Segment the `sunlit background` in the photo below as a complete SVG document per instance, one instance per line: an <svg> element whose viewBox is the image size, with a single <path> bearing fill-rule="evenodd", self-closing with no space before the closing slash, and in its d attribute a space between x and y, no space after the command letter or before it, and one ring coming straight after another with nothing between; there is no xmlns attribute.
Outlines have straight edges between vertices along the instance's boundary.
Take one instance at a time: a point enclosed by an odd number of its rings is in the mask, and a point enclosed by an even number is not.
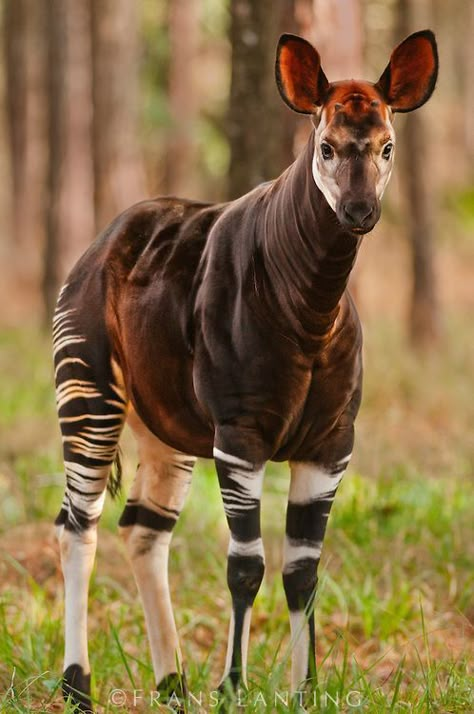
<svg viewBox="0 0 474 714"><path fill-rule="evenodd" d="M376 713L403 696L415 712L435 701L439 711L472 711L474 516L473 498L474 424L474 1L466 0L2 0L1 11L0 108L0 551L0 617L7 634L0 638L0 711L54 711L61 660L61 580L51 522L60 506L63 484L59 433L55 420L48 322L62 280L82 252L117 213L144 197L171 194L216 201L228 200L277 175L291 162L309 135L309 119L292 113L281 101L274 82L275 47L282 31L301 34L317 46L329 80L353 77L376 81L388 62L392 48L412 31L429 27L437 34L441 74L432 100L413 115L397 116L396 170L384 197L382 220L363 245L351 286L364 325L366 382L352 469L343 485L330 522L318 614L318 659L331 652L323 677L331 691L361 686ZM177 613L193 683L215 680L223 658L227 599L225 573L226 530L212 468L203 464L177 532L172 568ZM103 549L91 596L92 658L97 675L96 696L104 704L112 672L115 686L126 680L124 660L136 681L152 683L141 615L115 532L123 498L105 509L102 532ZM265 486L264 508L269 576L257 601L251 674L262 685L274 652L287 646L286 612L278 573L287 481L284 471L272 468ZM134 455L125 437L125 483L133 476ZM345 657L356 658L362 679L345 667Z"/></svg>

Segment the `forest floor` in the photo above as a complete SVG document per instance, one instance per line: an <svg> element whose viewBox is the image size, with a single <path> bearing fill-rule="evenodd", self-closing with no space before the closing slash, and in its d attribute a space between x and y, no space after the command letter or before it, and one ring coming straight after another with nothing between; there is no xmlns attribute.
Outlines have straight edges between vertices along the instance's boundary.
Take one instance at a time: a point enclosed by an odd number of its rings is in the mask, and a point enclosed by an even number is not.
<svg viewBox="0 0 474 714"><path fill-rule="evenodd" d="M366 380L353 463L340 488L329 522L316 603L319 684L312 712L474 712L474 556L473 441L474 405L472 385L474 330L472 319L472 247L457 246L456 258L448 245L442 247L443 336L438 347L422 357L408 348L400 326L404 305L396 302L407 290L399 279L404 263L394 267L389 251L381 256L379 285L365 289L364 283L372 262L367 249L358 279L362 283L361 310L364 321ZM60 506L63 488L59 433L55 420L48 340L32 328L0 330L0 370L3 382L0 397L0 712L51 712L63 709L58 686L62 663L62 580L52 522ZM225 577L226 527L212 464L201 462L174 538L170 566L171 583L190 690L204 705L190 704L190 711L214 711L212 693L223 665L229 606ZM94 699L100 712L157 711L159 707L147 700L154 684L141 609L116 527L127 487L115 502L108 499L100 527L98 560L91 584L89 627ZM268 572L255 604L249 654L249 691L237 711L293 712L285 703L289 684L288 622L280 573L282 536L288 479L285 467L270 465L266 477L263 502L263 528ZM135 462L129 433L124 440L126 487L132 478Z"/></svg>

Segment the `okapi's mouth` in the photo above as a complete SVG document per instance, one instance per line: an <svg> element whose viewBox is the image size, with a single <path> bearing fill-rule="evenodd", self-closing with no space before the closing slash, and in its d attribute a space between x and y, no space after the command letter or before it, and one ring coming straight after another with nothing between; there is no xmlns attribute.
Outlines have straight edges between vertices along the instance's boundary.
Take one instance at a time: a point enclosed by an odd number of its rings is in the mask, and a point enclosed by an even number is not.
<svg viewBox="0 0 474 714"><path fill-rule="evenodd" d="M364 235L372 231L375 226L371 226L373 227L363 228L353 228L352 227L351 232L357 235Z"/></svg>

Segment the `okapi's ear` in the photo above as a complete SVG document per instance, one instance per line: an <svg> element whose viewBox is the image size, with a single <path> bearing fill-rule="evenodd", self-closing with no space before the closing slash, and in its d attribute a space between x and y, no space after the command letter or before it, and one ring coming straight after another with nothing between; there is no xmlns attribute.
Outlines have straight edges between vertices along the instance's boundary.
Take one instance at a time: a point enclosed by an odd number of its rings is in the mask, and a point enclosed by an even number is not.
<svg viewBox="0 0 474 714"><path fill-rule="evenodd" d="M375 86L381 93L385 101L394 112L409 112L423 105L430 97L435 87L438 73L438 56L435 35L429 30L424 30L412 34L396 47L392 54L388 65Z"/></svg>
<svg viewBox="0 0 474 714"><path fill-rule="evenodd" d="M329 83L321 67L319 54L311 44L302 38L291 34L283 34L279 40L276 59L276 82L282 98L289 107L299 113L311 114L316 112L318 107L324 102Z"/></svg>

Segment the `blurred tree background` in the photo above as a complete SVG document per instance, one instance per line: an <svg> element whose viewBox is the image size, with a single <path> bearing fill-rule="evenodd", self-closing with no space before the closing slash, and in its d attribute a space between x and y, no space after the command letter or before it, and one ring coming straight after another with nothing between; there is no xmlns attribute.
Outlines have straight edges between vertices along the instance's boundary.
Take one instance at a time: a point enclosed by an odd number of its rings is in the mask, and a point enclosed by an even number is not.
<svg viewBox="0 0 474 714"><path fill-rule="evenodd" d="M413 30L432 26L439 40L441 71L438 88L430 105L413 115L397 117L400 144L397 174L385 199L384 221L375 232L392 236L382 248L383 234L375 253L383 262L371 261L370 272L359 265L353 287L363 313L373 310L373 292L386 297L386 279L376 288L384 271L383 250L396 256L388 265L404 279L399 286L395 273L388 309L393 307L415 344L428 347L441 337L443 308L439 248L443 241L456 240L456 231L472 230L474 158L474 57L473 53L474 3L456 0L392 0L2 0L2 34L0 152L0 255L4 266L1 292L2 324L46 322L52 311L59 285L78 256L116 214L138 200L160 194L177 194L208 200L234 199L260 182L276 177L293 159L308 136L309 121L288 111L277 94L273 71L276 42L283 31L300 33L318 45L329 79L363 76L375 81L385 67L392 47Z"/></svg>
<svg viewBox="0 0 474 714"><path fill-rule="evenodd" d="M164 193L217 201L234 198L261 182L276 177L301 149L311 129L309 119L291 112L281 101L274 80L275 47L281 32L301 33L318 47L329 80L358 77L376 81L388 62L392 48L412 31L431 26L438 38L441 74L432 101L413 114L396 115L397 153L394 175L384 197L381 222L364 240L351 285L364 326L366 374L351 473L344 480L332 512L317 603L319 684L335 698L363 688L367 713L408 709L414 713L474 711L473 645L474 641L473 378L474 350L474 0L60 0L0 0L0 108L0 616L0 712L58 711L60 696L56 676L61 672L63 612L58 549L52 526L63 496L64 476L52 378L49 317L61 282L84 250L115 215L137 201ZM228 534L213 465L201 463L175 536L171 557L171 583L192 692L213 686L222 671L228 615L224 560ZM123 438L125 489L116 501L107 500L99 540L99 566L93 578L90 606L91 649L97 701L110 711L109 688L127 682L125 670L144 692L154 687L140 606L115 530L137 459L128 430ZM279 574L288 478L285 468L270 464L262 505L267 577L257 599L249 661L254 685L285 688L289 667L280 668L275 657L289 651L287 612Z"/></svg>

